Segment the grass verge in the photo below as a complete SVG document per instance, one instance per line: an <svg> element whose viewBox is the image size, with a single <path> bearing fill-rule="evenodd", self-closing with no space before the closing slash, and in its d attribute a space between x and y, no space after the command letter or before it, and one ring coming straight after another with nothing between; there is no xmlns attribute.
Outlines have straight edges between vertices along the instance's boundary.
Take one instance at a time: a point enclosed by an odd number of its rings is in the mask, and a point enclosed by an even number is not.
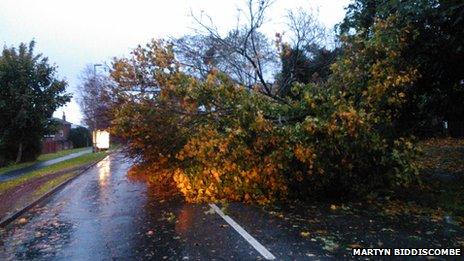
<svg viewBox="0 0 464 261"><path fill-rule="evenodd" d="M83 151L87 149L89 149L89 147L85 147L87 148L78 148L74 149L64 150L54 153L43 154L38 157L36 161L27 162L16 164L12 164L5 167L0 168L0 175L1 175L7 172L12 171L23 168L28 167L37 163L38 163L54 159L71 154Z"/></svg>
<svg viewBox="0 0 464 261"><path fill-rule="evenodd" d="M419 161L421 167L422 179L425 185L424 194L429 196L434 206L443 210L447 213L454 216L464 225L464 139L443 138L441 139L433 139L422 141L419 145L423 153Z"/></svg>
<svg viewBox="0 0 464 261"><path fill-rule="evenodd" d="M80 148L65 150L59 151L55 153L41 154L38 158L39 161L45 161L50 160L64 156L75 153L83 151L92 148L90 147L83 147L85 148Z"/></svg>
<svg viewBox="0 0 464 261"><path fill-rule="evenodd" d="M0 195L10 189L14 187L19 186L25 183L44 176L53 174L62 171L71 170L78 167L100 160L106 156L108 152L101 152L97 153L91 153L87 154L71 159L46 167L36 171L31 172L17 178L0 184Z"/></svg>
<svg viewBox="0 0 464 261"><path fill-rule="evenodd" d="M72 171L74 172L67 173L59 176L48 181L41 185L38 189L34 191L33 196L34 198L38 198L59 185L69 179L78 174L78 171Z"/></svg>
<svg viewBox="0 0 464 261"><path fill-rule="evenodd" d="M435 220L448 220L447 222L455 223L454 220L464 229L464 139L441 138L441 139L437 138L421 141L418 145L422 152L418 160L420 168L420 176L422 184L405 190L392 191L388 197L392 200L382 201L378 201L379 209L383 208L384 212L388 215L395 216L400 216L405 214L430 217Z"/></svg>

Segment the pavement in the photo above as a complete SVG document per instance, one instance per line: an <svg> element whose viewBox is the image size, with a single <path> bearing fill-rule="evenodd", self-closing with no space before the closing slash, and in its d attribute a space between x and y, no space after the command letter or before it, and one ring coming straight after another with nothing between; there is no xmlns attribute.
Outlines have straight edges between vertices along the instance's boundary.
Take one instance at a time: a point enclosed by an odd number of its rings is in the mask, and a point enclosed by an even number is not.
<svg viewBox="0 0 464 261"><path fill-rule="evenodd" d="M0 182L4 182L17 178L30 172L35 171L54 164L67 160L78 157L82 155L87 154L92 152L92 149L88 149L79 152L70 154L65 156L50 160L41 162L38 163L27 167L7 172L0 175Z"/></svg>
<svg viewBox="0 0 464 261"><path fill-rule="evenodd" d="M434 246L453 247L457 241L463 239L463 229L436 224L436 232L432 226L424 225L432 234L422 233L409 240L416 228L405 222L384 223L379 217L356 212L335 213L325 206L300 207L288 206L289 210L266 210L258 206L235 203L223 209L214 204L187 204L180 198L162 199L143 182L135 180L126 175L133 162L114 152L74 180L59 192L25 213L22 217L0 230L0 260L112 260L116 259L129 260L261 260L269 259L284 260L306 260L310 258L326 259L333 258L333 251L339 251L336 257L350 257L349 243L357 242L358 247Z"/></svg>

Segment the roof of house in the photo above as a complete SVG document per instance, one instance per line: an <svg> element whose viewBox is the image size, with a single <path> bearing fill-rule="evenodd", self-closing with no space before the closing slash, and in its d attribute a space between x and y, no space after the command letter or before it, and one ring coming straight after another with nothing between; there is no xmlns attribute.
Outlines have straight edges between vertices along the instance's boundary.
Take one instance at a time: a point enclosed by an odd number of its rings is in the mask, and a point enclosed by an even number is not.
<svg viewBox="0 0 464 261"><path fill-rule="evenodd" d="M72 129L76 128L83 127L85 128L86 127L78 124L76 124L72 123L71 127Z"/></svg>
<svg viewBox="0 0 464 261"><path fill-rule="evenodd" d="M51 119L61 124L65 124L63 125L70 124L68 125L73 124L62 119L54 117L51 118Z"/></svg>

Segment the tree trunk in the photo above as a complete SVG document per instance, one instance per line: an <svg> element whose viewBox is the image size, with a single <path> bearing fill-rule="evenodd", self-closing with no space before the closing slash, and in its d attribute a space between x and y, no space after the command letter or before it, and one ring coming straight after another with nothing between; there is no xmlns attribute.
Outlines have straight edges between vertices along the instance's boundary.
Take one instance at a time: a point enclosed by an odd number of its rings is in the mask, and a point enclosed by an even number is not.
<svg viewBox="0 0 464 261"><path fill-rule="evenodd" d="M16 162L16 163L20 163L22 159L23 147L23 146L22 142L20 142L17 155Z"/></svg>

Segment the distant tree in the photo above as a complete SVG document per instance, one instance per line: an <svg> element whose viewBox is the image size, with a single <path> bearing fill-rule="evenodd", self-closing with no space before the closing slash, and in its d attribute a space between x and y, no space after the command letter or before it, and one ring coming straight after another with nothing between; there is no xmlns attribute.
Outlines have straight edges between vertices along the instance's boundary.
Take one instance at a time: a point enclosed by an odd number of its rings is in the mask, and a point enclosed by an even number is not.
<svg viewBox="0 0 464 261"><path fill-rule="evenodd" d="M173 41L176 54L182 64L189 73L199 76L203 78L214 68L229 75L235 82L251 89L258 85L263 87L266 86L263 90L271 94L272 85L268 76L272 74L277 66L277 54L272 46L272 42L263 34L259 32L253 32L251 33L244 28L235 28L223 37L216 33L204 33L204 35L185 36ZM247 42L247 37L252 37L253 45Z"/></svg>
<svg viewBox="0 0 464 261"><path fill-rule="evenodd" d="M205 79L209 72L217 65L219 61L218 57L216 53L218 48L215 44L213 39L207 36L199 35L187 35L172 40L177 55L186 72L199 78Z"/></svg>
<svg viewBox="0 0 464 261"><path fill-rule="evenodd" d="M281 100L276 94L276 89L273 83L273 77L278 67L278 55L271 41L261 32L261 28L266 21L266 12L272 3L272 0L247 0L245 8L237 14L237 23L234 28L223 35L215 25L211 18L202 13L201 17L193 16L197 26L196 35L183 37L179 39L174 39L173 43L175 52L180 62L187 70L194 71L198 74L205 76L214 68L229 75L235 82L249 89L254 89L275 100Z"/></svg>
<svg viewBox="0 0 464 261"><path fill-rule="evenodd" d="M41 152L41 139L51 125L49 120L55 110L70 100L71 96L65 93L67 83L63 80L59 80L56 75L57 67L49 64L48 58L33 53L35 42L31 41L28 45L21 42L18 48L5 46L0 58L0 165L10 161L20 162L27 160L34 160Z"/></svg>
<svg viewBox="0 0 464 261"><path fill-rule="evenodd" d="M193 17L197 24L196 34L182 37L172 41L176 56L185 71L200 78L204 79L213 68L226 74L237 83L247 88L256 90L281 103L286 103L285 99L294 83L304 83L325 80L330 72L329 68L339 51L327 46L330 38L325 28L317 19L316 13L302 9L287 12L286 22L285 43L282 34L276 33L275 43L262 32L262 28L267 21L266 12L273 2L269 0L247 0L245 7L237 14L237 24L225 34L221 34L210 17L202 13L200 17Z"/></svg>
<svg viewBox="0 0 464 261"><path fill-rule="evenodd" d="M279 89L279 95L284 96L292 96L291 87L296 83L306 84L311 83L319 83L327 80L331 72L330 67L335 61L341 51L338 49L331 50L315 45L310 45L305 48L305 50L294 48L290 48L281 54L281 59L282 69L277 78Z"/></svg>
<svg viewBox="0 0 464 261"><path fill-rule="evenodd" d="M317 19L316 13L306 11L302 9L298 9L293 11L289 11L287 15L288 38L288 42L284 42L281 35L277 33L277 42L280 47L281 71L277 77L278 94L282 96L293 96L291 89L295 83L306 84L312 82L321 82L326 81L330 73L330 65L334 62L339 52L339 49L328 47L329 34L323 25Z"/></svg>
<svg viewBox="0 0 464 261"><path fill-rule="evenodd" d="M73 128L70 130L69 139L73 144L74 148L89 147L92 143L92 138L89 129L85 128L85 127L80 126L76 128Z"/></svg>
<svg viewBox="0 0 464 261"><path fill-rule="evenodd" d="M110 123L110 97L111 81L106 75L96 73L95 68L89 64L83 71L80 79L81 81L78 87L78 92L79 96L78 99L83 115L83 122L91 129L105 129L109 127Z"/></svg>

